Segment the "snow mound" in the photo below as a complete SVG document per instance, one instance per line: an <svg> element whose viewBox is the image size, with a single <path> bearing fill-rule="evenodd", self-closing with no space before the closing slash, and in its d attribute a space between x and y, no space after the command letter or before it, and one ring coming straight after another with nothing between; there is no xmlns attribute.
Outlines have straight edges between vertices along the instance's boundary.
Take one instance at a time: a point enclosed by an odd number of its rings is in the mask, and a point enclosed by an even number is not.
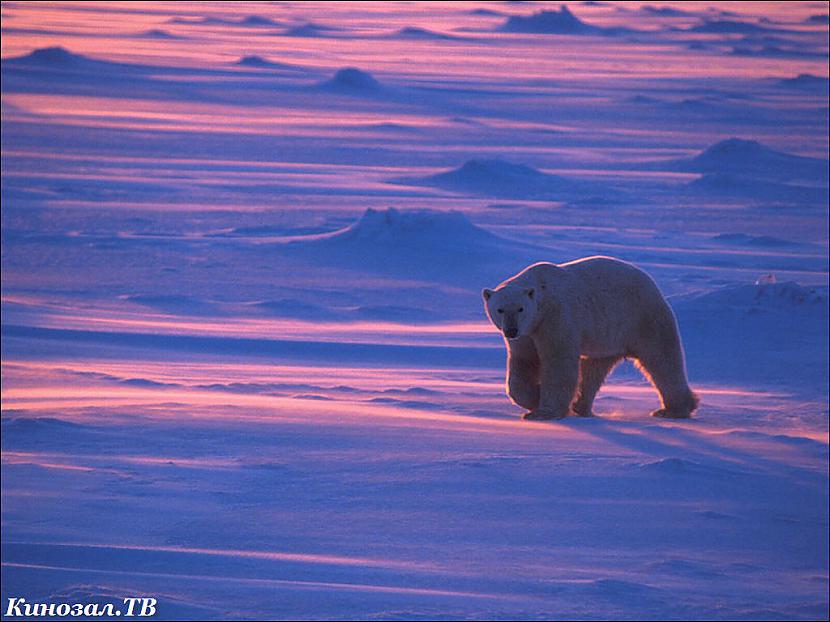
<svg viewBox="0 0 830 622"><path fill-rule="evenodd" d="M267 67L271 66L271 63L262 57L255 55L249 55L240 58L235 64L243 66L254 67Z"/></svg>
<svg viewBox="0 0 830 622"><path fill-rule="evenodd" d="M256 28L267 27L269 28L281 26L280 22L264 16L258 15L251 15L237 19L212 16L190 17L175 17L168 20L167 23L188 25L193 26L227 26Z"/></svg>
<svg viewBox="0 0 830 622"><path fill-rule="evenodd" d="M652 97L640 94L623 99L624 103L639 104L646 104L648 105L666 103L662 100L654 97Z"/></svg>
<svg viewBox="0 0 830 622"><path fill-rule="evenodd" d="M391 38L399 39L420 40L457 40L458 37L441 33L418 27L404 27L392 34Z"/></svg>
<svg viewBox="0 0 830 622"><path fill-rule="evenodd" d="M168 20L168 23L190 25L215 26L228 26L258 28L266 27L270 28L280 26L280 22L265 16L259 15L250 15L237 19L212 16L190 17L175 17Z"/></svg>
<svg viewBox="0 0 830 622"><path fill-rule="evenodd" d="M242 57L237 61L234 64L238 66L259 69L297 69L296 66L284 63L270 61L260 56L254 55L249 55Z"/></svg>
<svg viewBox="0 0 830 622"><path fill-rule="evenodd" d="M319 83L319 88L329 91L354 95L377 94L384 91L385 87L379 82L369 73L353 67L349 67L338 70L332 78Z"/></svg>
<svg viewBox="0 0 830 622"><path fill-rule="evenodd" d="M35 50L27 55L10 59L19 63L32 64L48 67L68 68L77 67L91 61L88 58L81 55L75 54L60 46L52 46L54 47L40 48Z"/></svg>
<svg viewBox="0 0 830 622"><path fill-rule="evenodd" d="M433 179L444 180L466 184L481 185L492 183L498 184L541 179L547 176L540 171L527 165L513 163L499 159L473 159L464 163L461 167L448 172L435 175Z"/></svg>
<svg viewBox="0 0 830 622"><path fill-rule="evenodd" d="M391 207L385 210L367 209L355 223L341 230L322 237L332 240L346 240L370 243L416 245L427 243L439 243L450 242L454 245L474 244L498 240L497 236L473 224L463 213L456 211L443 212L434 210L408 210L402 211Z"/></svg>
<svg viewBox="0 0 830 622"><path fill-rule="evenodd" d="M544 257L548 251L502 238L474 224L463 214L458 211L377 209L369 208L353 224L331 233L291 238L281 242L283 252L311 261L366 273L381 273L400 278L425 280L436 283L455 283L462 286L479 288L502 279L505 273L515 272L533 257ZM397 316L399 309L390 314ZM382 315L389 315L388 308Z"/></svg>
<svg viewBox="0 0 830 622"><path fill-rule="evenodd" d="M672 111L702 115L709 115L724 111L722 99L715 97L705 97L695 97L685 98L678 101L667 101L660 104L665 108Z"/></svg>
<svg viewBox="0 0 830 622"><path fill-rule="evenodd" d="M334 29L330 27L314 23L306 23L289 28L282 35L293 37L303 37L312 38L325 37L330 35Z"/></svg>
<svg viewBox="0 0 830 622"><path fill-rule="evenodd" d="M239 26L252 27L275 27L280 25L279 22L267 17L258 15L249 15L239 21Z"/></svg>
<svg viewBox="0 0 830 622"><path fill-rule="evenodd" d="M104 76L111 79L144 72L147 68L143 66L95 59L71 52L65 48L58 46L39 48L26 55L2 60L3 71L9 70L10 74L17 73L28 78L35 76L64 76L68 78L75 79L81 76L87 76L96 80Z"/></svg>
<svg viewBox="0 0 830 622"><path fill-rule="evenodd" d="M656 16L665 17L687 17L695 14L693 13L672 7L648 5L643 5L640 10L644 13Z"/></svg>
<svg viewBox="0 0 830 622"><path fill-rule="evenodd" d="M733 165L740 162L753 162L766 164L785 154L774 150L754 140L748 140L736 138L730 138L714 144L706 149L692 160L703 167L713 168Z"/></svg>
<svg viewBox="0 0 830 622"><path fill-rule="evenodd" d="M673 161L668 163L678 170L716 174L737 174L777 180L792 179L806 179L826 182L828 161L820 159L790 154L773 149L757 141L732 137L714 144L707 148L696 156ZM722 184L727 182L729 178L712 178Z"/></svg>
<svg viewBox="0 0 830 622"><path fill-rule="evenodd" d="M162 40L182 40L187 38L180 35L177 35L161 29L151 29L142 32L135 36L142 38L146 38Z"/></svg>
<svg viewBox="0 0 830 622"><path fill-rule="evenodd" d="M455 169L422 178L403 178L391 182L411 185L430 186L454 191L498 197L555 199L567 194L599 191L600 185L566 178L556 175L545 173L527 165L513 163L500 159L472 159Z"/></svg>
<svg viewBox="0 0 830 622"><path fill-rule="evenodd" d="M772 29L748 22L733 20L704 20L702 24L686 29L690 32L710 34L749 34L775 31Z"/></svg>
<svg viewBox="0 0 830 622"><path fill-rule="evenodd" d="M830 80L826 77L803 73L791 78L784 78L777 81L778 85L785 88L819 92L820 93L826 93L830 87Z"/></svg>
<svg viewBox="0 0 830 622"><path fill-rule="evenodd" d="M798 243L780 238L765 235L757 236L741 233L721 233L710 238L713 242L745 246L770 248L798 246Z"/></svg>
<svg viewBox="0 0 830 622"><path fill-rule="evenodd" d="M719 466L708 464L704 464L684 458L678 457L669 457L638 464L638 467L643 470L663 474L675 476L682 475L694 475L698 476L711 475L723 476L729 474L735 474L736 472Z"/></svg>
<svg viewBox="0 0 830 622"><path fill-rule="evenodd" d="M562 5L558 11L551 11L545 10L537 12L529 16L514 15L509 17L497 30L504 32L538 34L595 34L603 30L582 21L574 15L567 6Z"/></svg>
<svg viewBox="0 0 830 622"><path fill-rule="evenodd" d="M731 51L731 55L765 58L780 58L785 59L792 58L796 59L801 58L826 58L826 54L817 51L805 50L796 46L785 46L769 44L761 45L755 45L751 44L745 45L734 46Z"/></svg>
<svg viewBox="0 0 830 622"><path fill-rule="evenodd" d="M467 11L469 15L479 16L486 17L500 17L505 14L500 11L490 9L482 8L478 8Z"/></svg>
<svg viewBox="0 0 830 622"><path fill-rule="evenodd" d="M827 307L828 295L826 288L805 287L793 281L776 282L772 279L763 279L757 283L729 286L710 292L689 294L672 298L673 306L681 308L688 307L735 308L747 310L814 308Z"/></svg>
<svg viewBox="0 0 830 622"><path fill-rule="evenodd" d="M757 283L748 282L668 297L675 312L685 345L687 366L691 378L709 378L721 383L725 379L751 386L786 386L788 391L795 387L826 387L827 375L828 286L807 286L791 281L775 282L771 275L760 275Z"/></svg>

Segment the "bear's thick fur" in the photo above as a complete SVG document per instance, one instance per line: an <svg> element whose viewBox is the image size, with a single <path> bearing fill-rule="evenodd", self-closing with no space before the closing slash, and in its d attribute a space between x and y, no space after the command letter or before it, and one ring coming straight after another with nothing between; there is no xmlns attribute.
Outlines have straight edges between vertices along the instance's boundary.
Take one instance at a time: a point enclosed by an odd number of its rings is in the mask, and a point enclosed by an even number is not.
<svg viewBox="0 0 830 622"><path fill-rule="evenodd" d="M502 283L495 290L485 289L483 293L487 313L494 325L502 331L508 350L507 393L515 403L529 411L525 419L557 419L572 414L590 417L594 398L604 380L616 364L625 357L633 359L659 392L662 407L651 415L672 418L688 418L697 407L698 399L688 385L681 342L674 314L654 282L647 274L630 264L610 257L590 257L564 264L536 263Z"/></svg>

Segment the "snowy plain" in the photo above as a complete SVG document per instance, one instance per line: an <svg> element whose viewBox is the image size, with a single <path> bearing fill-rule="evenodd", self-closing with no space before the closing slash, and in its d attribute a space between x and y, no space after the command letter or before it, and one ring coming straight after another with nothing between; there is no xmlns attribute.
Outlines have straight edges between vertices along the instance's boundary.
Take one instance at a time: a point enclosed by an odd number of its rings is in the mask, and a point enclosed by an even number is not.
<svg viewBox="0 0 830 622"><path fill-rule="evenodd" d="M2 597L38 602L118 602L131 595L157 597L160 619L828 619L828 4L824 2L545 3L2 3ZM562 262L599 253L632 261L652 274L676 312L701 410L688 422L652 419L658 396L631 365L618 368L598 395L595 418L526 423L504 394L504 344L484 316L480 294L534 261Z"/></svg>

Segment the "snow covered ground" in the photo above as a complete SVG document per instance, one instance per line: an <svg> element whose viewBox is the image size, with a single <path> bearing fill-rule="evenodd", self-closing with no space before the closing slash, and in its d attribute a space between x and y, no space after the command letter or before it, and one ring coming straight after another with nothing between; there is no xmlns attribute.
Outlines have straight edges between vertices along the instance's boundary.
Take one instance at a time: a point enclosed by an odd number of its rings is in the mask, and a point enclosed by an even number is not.
<svg viewBox="0 0 830 622"><path fill-rule="evenodd" d="M161 619L563 619L826 619L828 615L828 29L826 3L632 3L290 4L159 3L107 5L3 3L2 31L2 604L20 596L31 602L117 602L134 595L155 597ZM563 262L598 253L633 261L654 276L676 311L701 409L690 422L654 420L657 395L632 366L620 367L598 395L595 418L526 423L504 394L504 343L484 318L480 294L535 260Z"/></svg>

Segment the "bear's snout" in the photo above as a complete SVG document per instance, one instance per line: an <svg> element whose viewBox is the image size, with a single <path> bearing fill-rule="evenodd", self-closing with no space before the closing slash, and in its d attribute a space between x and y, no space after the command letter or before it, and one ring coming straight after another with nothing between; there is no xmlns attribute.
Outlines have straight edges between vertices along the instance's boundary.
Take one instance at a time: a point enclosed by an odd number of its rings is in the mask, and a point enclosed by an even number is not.
<svg viewBox="0 0 830 622"><path fill-rule="evenodd" d="M511 339L517 337L518 333L518 328L516 324L511 324L509 325L505 325L504 330L504 334L506 338Z"/></svg>

